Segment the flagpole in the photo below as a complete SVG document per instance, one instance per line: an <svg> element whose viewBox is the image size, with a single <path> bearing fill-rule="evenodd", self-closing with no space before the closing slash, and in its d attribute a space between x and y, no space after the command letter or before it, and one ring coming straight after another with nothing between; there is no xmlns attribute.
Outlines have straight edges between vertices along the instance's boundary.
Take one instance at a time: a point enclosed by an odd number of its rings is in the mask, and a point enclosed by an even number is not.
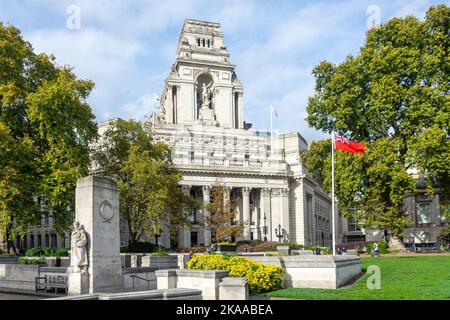
<svg viewBox="0 0 450 320"><path fill-rule="evenodd" d="M272 157L273 158L273 106L271 103L270 108L270 126L271 142L271 159ZM270 160L272 161L273 159L272 159Z"/></svg>
<svg viewBox="0 0 450 320"><path fill-rule="evenodd" d="M335 135L333 130L332 132L332 254L334 255L336 254L336 250L335 227L335 199L334 180L334 173L335 153Z"/></svg>

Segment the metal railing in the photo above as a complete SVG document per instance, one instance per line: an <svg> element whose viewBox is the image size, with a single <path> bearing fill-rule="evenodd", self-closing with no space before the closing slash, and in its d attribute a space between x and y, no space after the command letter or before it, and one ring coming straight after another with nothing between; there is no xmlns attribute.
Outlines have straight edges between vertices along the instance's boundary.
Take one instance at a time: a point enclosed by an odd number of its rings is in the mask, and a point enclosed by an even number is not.
<svg viewBox="0 0 450 320"><path fill-rule="evenodd" d="M146 281L149 289L150 289L150 280L140 277L134 274L130 275L130 276L132 279L132 285L134 290L135 286L135 280L136 278L143 281Z"/></svg>

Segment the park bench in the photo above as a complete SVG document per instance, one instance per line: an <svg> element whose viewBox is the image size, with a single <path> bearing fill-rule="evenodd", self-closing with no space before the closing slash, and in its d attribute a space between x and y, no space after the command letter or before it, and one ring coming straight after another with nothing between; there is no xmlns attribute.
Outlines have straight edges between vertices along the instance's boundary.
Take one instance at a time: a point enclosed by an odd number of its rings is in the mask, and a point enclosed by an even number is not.
<svg viewBox="0 0 450 320"><path fill-rule="evenodd" d="M63 289L66 294L68 291L67 277L59 275L60 276L50 276L46 275L43 277L36 277L35 280L35 290L36 292L40 291L44 291L46 292L49 290L54 290L55 294L56 294L58 289Z"/></svg>

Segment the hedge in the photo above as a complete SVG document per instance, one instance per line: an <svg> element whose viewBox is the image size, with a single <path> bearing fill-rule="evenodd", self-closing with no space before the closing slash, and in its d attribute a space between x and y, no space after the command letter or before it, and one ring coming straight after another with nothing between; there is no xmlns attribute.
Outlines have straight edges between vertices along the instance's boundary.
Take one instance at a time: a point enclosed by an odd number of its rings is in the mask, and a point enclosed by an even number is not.
<svg viewBox="0 0 450 320"><path fill-rule="evenodd" d="M45 257L65 257L69 256L69 249L63 248L54 248L40 247L36 247L30 249L26 251L25 256L30 257L44 256Z"/></svg>
<svg viewBox="0 0 450 320"><path fill-rule="evenodd" d="M216 254L212 253L208 254L194 255L187 263L187 268L194 270L229 270L229 277L242 277L246 279L250 289L253 292L266 292L281 289L281 285L284 273L284 271L281 267L272 265L265 265L256 262L250 259L238 256L230 256L222 254Z"/></svg>
<svg viewBox="0 0 450 320"><path fill-rule="evenodd" d="M24 265L45 265L46 263L46 261L44 257L36 258L23 257L19 257L18 263Z"/></svg>

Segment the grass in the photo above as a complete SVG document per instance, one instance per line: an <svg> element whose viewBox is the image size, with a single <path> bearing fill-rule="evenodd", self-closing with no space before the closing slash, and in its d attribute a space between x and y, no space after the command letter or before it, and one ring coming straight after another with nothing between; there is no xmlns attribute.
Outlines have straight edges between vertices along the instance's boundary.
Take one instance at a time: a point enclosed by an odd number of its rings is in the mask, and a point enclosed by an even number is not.
<svg viewBox="0 0 450 320"><path fill-rule="evenodd" d="M292 288L279 290L266 294L270 297L278 297L295 299L318 300L427 300L450 299L450 256L444 255L440 256L386 256L372 258L367 256L361 258L364 273L369 265L376 265L380 267L381 275L381 288L369 290L366 284L368 277L373 274L366 274L356 283L351 287L336 289L322 289Z"/></svg>

